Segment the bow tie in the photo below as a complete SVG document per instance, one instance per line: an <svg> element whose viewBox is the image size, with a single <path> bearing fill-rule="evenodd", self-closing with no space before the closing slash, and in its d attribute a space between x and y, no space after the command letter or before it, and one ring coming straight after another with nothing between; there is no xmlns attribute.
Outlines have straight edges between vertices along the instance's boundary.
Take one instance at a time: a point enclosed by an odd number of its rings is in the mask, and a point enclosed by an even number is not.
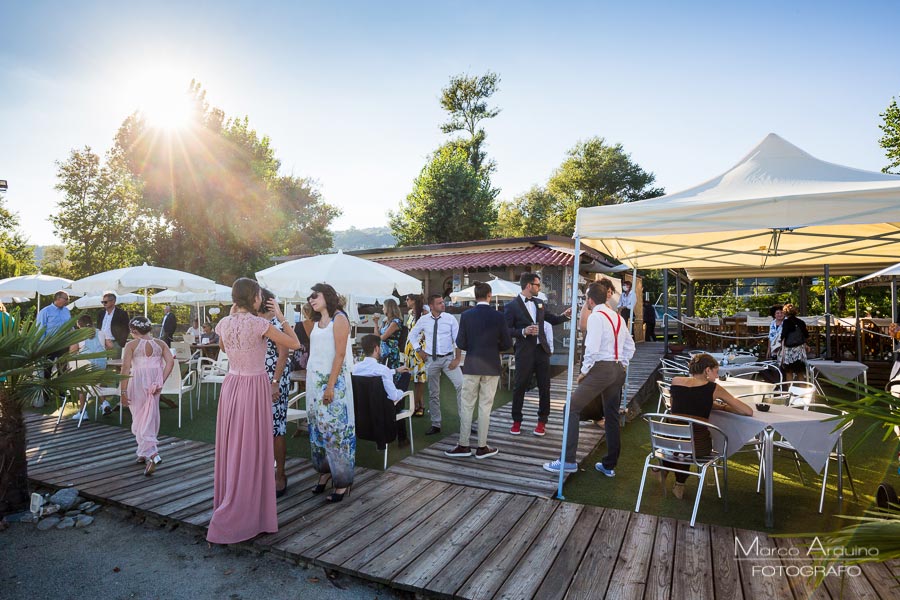
<svg viewBox="0 0 900 600"><path fill-rule="evenodd" d="M533 297L529 298L527 298L526 297L525 302L535 302L536 304L536 299Z"/></svg>

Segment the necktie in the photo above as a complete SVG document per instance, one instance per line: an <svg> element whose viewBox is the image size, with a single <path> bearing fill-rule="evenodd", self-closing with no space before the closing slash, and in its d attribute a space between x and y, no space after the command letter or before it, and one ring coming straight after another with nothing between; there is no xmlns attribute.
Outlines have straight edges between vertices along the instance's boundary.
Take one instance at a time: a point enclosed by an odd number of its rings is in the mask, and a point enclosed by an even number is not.
<svg viewBox="0 0 900 600"><path fill-rule="evenodd" d="M437 350L438 328L439 318L432 317L434 322L433 336L432 341L431 355L433 360L437 358Z"/></svg>

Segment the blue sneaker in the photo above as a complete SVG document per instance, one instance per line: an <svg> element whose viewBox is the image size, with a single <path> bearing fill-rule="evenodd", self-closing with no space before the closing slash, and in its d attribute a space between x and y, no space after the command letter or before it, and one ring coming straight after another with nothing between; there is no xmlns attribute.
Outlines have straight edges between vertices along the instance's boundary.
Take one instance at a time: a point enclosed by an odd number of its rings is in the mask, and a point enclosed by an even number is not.
<svg viewBox="0 0 900 600"><path fill-rule="evenodd" d="M615 471L612 469L608 469L601 463L603 462L599 462L595 464L596 470L600 472L606 476L611 478L615 476Z"/></svg>
<svg viewBox="0 0 900 600"><path fill-rule="evenodd" d="M555 473L559 473L561 467L561 463L559 460L557 460L543 464L543 469L547 471ZM578 471L578 467L577 463L571 462L572 463L566 462L563 470L570 473Z"/></svg>

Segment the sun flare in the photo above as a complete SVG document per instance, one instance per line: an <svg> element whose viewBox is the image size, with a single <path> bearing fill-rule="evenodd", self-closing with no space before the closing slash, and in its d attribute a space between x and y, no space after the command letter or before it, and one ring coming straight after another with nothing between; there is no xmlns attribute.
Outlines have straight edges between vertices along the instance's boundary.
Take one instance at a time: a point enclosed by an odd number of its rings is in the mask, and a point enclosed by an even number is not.
<svg viewBox="0 0 900 600"><path fill-rule="evenodd" d="M145 73L142 83L141 103L140 110L151 127L172 131L186 128L191 121L193 106L187 88L190 80L171 72L158 71Z"/></svg>

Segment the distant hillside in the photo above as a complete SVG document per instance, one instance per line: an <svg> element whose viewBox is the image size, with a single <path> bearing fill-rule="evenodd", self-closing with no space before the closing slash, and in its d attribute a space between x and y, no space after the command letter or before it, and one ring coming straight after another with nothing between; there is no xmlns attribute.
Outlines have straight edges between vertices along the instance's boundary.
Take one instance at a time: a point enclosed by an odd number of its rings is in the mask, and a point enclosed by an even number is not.
<svg viewBox="0 0 900 600"><path fill-rule="evenodd" d="M347 230L333 232L333 250L343 250L347 251L373 248L392 247L396 245L396 241L388 227L380 227L360 229L353 227Z"/></svg>

